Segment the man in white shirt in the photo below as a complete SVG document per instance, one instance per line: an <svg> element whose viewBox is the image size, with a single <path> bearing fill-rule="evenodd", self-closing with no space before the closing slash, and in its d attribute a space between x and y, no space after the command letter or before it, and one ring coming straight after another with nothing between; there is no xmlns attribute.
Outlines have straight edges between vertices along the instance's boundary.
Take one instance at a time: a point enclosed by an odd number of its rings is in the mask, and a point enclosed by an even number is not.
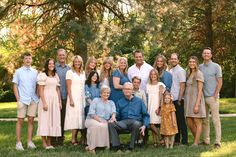
<svg viewBox="0 0 236 157"><path fill-rule="evenodd" d="M175 106L176 110L176 115L178 127L178 134L176 134L175 138L175 142L176 144L180 144L180 142L183 144L187 145L188 143L188 139L187 126L185 121L184 108L184 104L183 99L185 87L186 77L186 71L179 65L179 61L178 54L174 53L172 55L171 53L171 58L170 60L172 67L170 70L170 72L172 75L172 80L173 80L171 88L171 93L173 96L173 102ZM182 135L182 139L181 140L180 134Z"/></svg>
<svg viewBox="0 0 236 157"><path fill-rule="evenodd" d="M150 71L154 68L153 67L145 62L144 59L144 55L142 51L140 50L135 50L133 53L134 58L135 62L135 64L131 66L128 70L128 76L130 81L132 81L132 78L135 76L139 77L140 79L141 77L141 83L140 88L145 91L146 91L146 86L148 82L149 76Z"/></svg>

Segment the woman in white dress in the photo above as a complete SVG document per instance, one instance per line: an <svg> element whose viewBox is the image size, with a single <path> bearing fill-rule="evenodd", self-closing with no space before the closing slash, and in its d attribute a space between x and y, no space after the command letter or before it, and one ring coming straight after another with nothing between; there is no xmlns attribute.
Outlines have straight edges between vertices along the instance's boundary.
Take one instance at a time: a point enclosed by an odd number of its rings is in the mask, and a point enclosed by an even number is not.
<svg viewBox="0 0 236 157"><path fill-rule="evenodd" d="M66 77L67 91L68 95L66 109L65 124L64 129L67 130L72 130L72 138L71 143L74 145L78 145L77 136L78 132L78 128L81 132L81 141L85 141L86 138L84 128L85 130L85 124L84 126L85 118L84 114L85 100L84 85L86 80L85 75L83 68L83 61L81 57L77 55L77 56L74 57L73 62L72 69L68 71L67 70Z"/></svg>
<svg viewBox="0 0 236 157"><path fill-rule="evenodd" d="M38 124L37 135L42 137L43 147L46 149L51 149L55 148L51 145L51 137L56 137L61 136L61 126L60 115L61 103L59 78L57 74L56 73L55 67L55 63L53 59L48 59L46 62L44 69L45 69L44 72L40 73L37 78L37 82L39 86L39 90L40 100L38 107Z"/></svg>
<svg viewBox="0 0 236 157"><path fill-rule="evenodd" d="M154 146L157 146L157 137L160 135L159 130L161 121L160 110L161 102L162 98L162 94L163 94L165 89L165 85L163 83L159 81L159 77L158 72L156 69L152 69L150 72L149 77L149 82L147 85L146 89L148 97L148 112L150 115L150 126L152 131L153 137L153 142Z"/></svg>

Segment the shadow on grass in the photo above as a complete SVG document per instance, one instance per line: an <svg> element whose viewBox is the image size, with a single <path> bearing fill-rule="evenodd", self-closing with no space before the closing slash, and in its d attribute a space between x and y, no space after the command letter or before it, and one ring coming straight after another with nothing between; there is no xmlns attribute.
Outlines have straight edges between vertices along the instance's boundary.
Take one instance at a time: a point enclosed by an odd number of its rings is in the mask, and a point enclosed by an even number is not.
<svg viewBox="0 0 236 157"><path fill-rule="evenodd" d="M166 149L161 147L157 148L152 147L151 133L150 133L148 145L142 148L137 147L133 152L129 152L117 153L112 151L106 150L101 150L97 151L97 155L106 157L115 156L153 156L161 156L159 157L170 156L174 157L181 156L186 156L190 157L199 156L203 157L206 156L236 156L236 134L233 133L236 132L236 118L222 118L222 136L223 134L222 143L222 148L218 150L213 149L213 146L200 146L196 148L195 147L181 146L175 147L172 149ZM0 150L1 156L18 156L16 157L23 156L30 156L47 157L51 156L55 157L85 156L93 156L93 155L86 153L83 146L71 146L70 141L71 137L70 132L66 132L66 137L65 146L61 147L58 147L54 150L44 150L41 145L42 145L40 137L34 136L33 140L38 148L35 150L26 150L22 152L15 151L15 122L0 122L1 129L0 130ZM25 122L23 127L22 134L22 141L25 148L27 139L26 135L27 127ZM129 140L129 135L122 135L122 143L127 143ZM214 133L211 134L212 139L212 143L214 143ZM189 135L190 139L190 146L193 140L191 135Z"/></svg>

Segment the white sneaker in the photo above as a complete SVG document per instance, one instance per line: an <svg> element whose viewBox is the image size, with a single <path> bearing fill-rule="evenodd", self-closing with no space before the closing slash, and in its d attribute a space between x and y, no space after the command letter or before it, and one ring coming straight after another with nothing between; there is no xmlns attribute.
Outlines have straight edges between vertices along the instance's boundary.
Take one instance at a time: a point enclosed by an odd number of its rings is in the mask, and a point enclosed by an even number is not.
<svg viewBox="0 0 236 157"><path fill-rule="evenodd" d="M23 151L24 149L21 142L17 142L19 143L16 143L16 148L15 146L16 150L18 150Z"/></svg>
<svg viewBox="0 0 236 157"><path fill-rule="evenodd" d="M28 143L28 148L31 149L36 149L36 146L35 145L32 141Z"/></svg>

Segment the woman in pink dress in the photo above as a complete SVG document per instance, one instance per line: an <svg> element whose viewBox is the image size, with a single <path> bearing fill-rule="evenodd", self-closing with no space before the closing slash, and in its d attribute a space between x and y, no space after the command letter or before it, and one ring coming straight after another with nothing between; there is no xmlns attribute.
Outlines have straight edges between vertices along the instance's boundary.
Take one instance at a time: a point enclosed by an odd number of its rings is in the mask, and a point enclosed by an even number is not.
<svg viewBox="0 0 236 157"><path fill-rule="evenodd" d="M37 135L42 137L43 147L46 149L51 149L55 148L51 145L51 137L54 137L61 136L60 112L61 107L60 91L59 86L60 86L59 82L59 78L57 74L56 75L55 65L55 61L52 59L48 59L46 62L44 69L45 69L44 72L40 73L37 78L37 82L39 86L39 90L40 100L38 107L38 126Z"/></svg>

